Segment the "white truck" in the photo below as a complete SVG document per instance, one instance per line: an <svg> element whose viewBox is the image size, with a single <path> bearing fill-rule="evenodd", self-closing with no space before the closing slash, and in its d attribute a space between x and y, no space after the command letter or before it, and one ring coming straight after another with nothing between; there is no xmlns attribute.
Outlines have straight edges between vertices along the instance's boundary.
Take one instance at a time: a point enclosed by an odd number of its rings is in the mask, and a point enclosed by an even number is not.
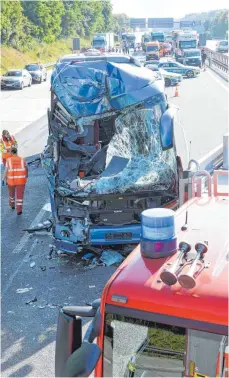
<svg viewBox="0 0 229 378"><path fill-rule="evenodd" d="M185 32L185 31L178 34L176 44L177 42L177 44L176 48L182 50L192 48L197 48L198 44L198 33L195 31L189 31Z"/></svg>
<svg viewBox="0 0 229 378"><path fill-rule="evenodd" d="M106 52L110 51L114 48L115 44L114 39L114 33L97 33L93 36L92 43L92 47L99 50L101 52Z"/></svg>

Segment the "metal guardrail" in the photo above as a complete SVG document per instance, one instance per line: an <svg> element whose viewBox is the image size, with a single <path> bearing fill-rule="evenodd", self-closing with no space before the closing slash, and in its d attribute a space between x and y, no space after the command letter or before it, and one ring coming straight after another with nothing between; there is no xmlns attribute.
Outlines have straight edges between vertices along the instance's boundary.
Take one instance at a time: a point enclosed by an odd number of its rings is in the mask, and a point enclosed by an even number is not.
<svg viewBox="0 0 229 378"><path fill-rule="evenodd" d="M223 139L223 143L215 148L202 158L200 160L196 161L192 159L186 172L189 175L185 178L180 179L179 185L180 189L179 196L180 205L184 204L185 198L185 192L188 188L188 198L191 198L192 192L191 182L191 178L196 171L207 171L211 176L215 170L222 168L227 169L229 165L229 135L225 134ZM202 180L202 186L205 186L205 179L199 177L199 180ZM191 164L196 165L196 169L192 170Z"/></svg>
<svg viewBox="0 0 229 378"><path fill-rule="evenodd" d="M52 66L56 64L56 62L52 62L54 63L43 64L44 67L47 68Z"/></svg>
<svg viewBox="0 0 229 378"><path fill-rule="evenodd" d="M215 68L221 71L222 73L227 74L228 74L228 55L226 55L222 53L217 52L207 48L204 48L206 52L208 57L209 67L211 68Z"/></svg>

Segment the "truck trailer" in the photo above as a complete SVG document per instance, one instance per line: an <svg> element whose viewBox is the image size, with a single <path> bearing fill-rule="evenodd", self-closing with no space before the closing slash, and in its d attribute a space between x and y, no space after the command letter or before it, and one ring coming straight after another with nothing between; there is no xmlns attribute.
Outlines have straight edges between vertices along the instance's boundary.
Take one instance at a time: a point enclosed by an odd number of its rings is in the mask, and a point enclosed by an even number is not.
<svg viewBox="0 0 229 378"><path fill-rule="evenodd" d="M106 52L110 51L114 48L115 44L114 39L114 33L98 33L94 35L92 41L92 47L102 52Z"/></svg>

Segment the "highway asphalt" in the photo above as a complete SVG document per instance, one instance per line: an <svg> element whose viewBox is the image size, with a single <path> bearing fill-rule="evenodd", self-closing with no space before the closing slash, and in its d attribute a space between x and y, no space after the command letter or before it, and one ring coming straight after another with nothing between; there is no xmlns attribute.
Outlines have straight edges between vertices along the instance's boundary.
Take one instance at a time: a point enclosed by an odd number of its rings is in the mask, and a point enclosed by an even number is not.
<svg viewBox="0 0 229 378"><path fill-rule="evenodd" d="M44 210L43 206L48 203L48 196L47 183L41 168L34 166L30 168L29 179L26 189L23 215L19 217L8 207L8 200L7 187L2 187L2 376L12 377L19 376L43 377L54 376L55 335L58 312L58 307L67 304L84 304L99 297L106 282L116 268L98 267L91 270L84 269L80 261L80 256L76 257L67 256L48 259L52 240L50 235L36 235L29 237L22 229L50 218L50 213ZM180 118L186 134L187 142L191 141L191 157L198 159L222 142L223 134L227 131L228 119L227 99L228 89L224 81L211 71L201 72L200 77L193 79L184 79L179 88L179 97L174 97L175 88L168 88L167 93L170 103L180 107ZM16 101L22 96L23 110L27 109L27 121L23 124L23 114L18 111L18 120L8 112L5 121L10 127L10 132L15 133L20 145L20 150L24 156L30 156L37 152L41 152L47 136L47 123L45 115L49 96L49 83L44 83L20 92L10 93ZM33 110L36 106L36 95L40 98L43 107L35 117ZM183 154L181 133L178 145ZM35 262L35 267L30 267L31 262ZM14 101L11 108L14 109Z"/></svg>

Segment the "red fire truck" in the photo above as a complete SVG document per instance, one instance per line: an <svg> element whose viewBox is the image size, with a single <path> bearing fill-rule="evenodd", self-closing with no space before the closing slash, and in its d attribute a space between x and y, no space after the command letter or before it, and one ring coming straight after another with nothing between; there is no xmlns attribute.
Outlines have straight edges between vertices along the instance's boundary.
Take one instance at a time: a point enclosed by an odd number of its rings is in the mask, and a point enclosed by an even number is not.
<svg viewBox="0 0 229 378"><path fill-rule="evenodd" d="M214 174L213 195L209 186L209 196L193 197L175 212L175 232L177 243L177 249L169 254L164 240L158 240L152 244L147 253L143 252L142 243L131 253L113 275L104 289L101 300L94 301L90 307L63 307L59 315L56 344L56 376L88 376L94 371L95 377L147 377L228 377L228 267L229 255L228 232L228 193L219 193L217 178L229 173L224 171L219 171ZM82 317L94 318L82 341ZM195 185L193 180L193 190Z"/></svg>

